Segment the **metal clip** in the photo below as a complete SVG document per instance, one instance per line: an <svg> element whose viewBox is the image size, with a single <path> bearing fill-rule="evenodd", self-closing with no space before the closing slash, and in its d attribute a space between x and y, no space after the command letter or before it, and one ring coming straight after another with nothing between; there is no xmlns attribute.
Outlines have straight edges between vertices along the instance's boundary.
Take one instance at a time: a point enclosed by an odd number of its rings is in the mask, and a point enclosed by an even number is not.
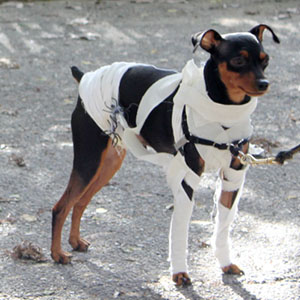
<svg viewBox="0 0 300 300"><path fill-rule="evenodd" d="M276 157L271 157L258 159L254 157L254 156L250 154L246 154L241 151L239 151L240 157L239 155L239 159L242 165L249 165L253 166L258 165L269 165L280 164L278 163L280 162L276 161Z"/></svg>

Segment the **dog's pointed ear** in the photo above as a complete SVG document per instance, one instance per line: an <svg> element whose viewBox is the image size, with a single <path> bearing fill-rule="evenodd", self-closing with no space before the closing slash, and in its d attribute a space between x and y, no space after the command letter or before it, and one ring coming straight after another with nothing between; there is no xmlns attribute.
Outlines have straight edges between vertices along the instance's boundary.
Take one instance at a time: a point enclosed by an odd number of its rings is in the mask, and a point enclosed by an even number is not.
<svg viewBox="0 0 300 300"><path fill-rule="evenodd" d="M280 41L279 39L272 29L272 28L265 24L261 24L256 26L250 30L250 33L254 34L258 39L261 43L263 40L263 33L265 29L269 30L272 34L272 35L274 42L279 43L280 43Z"/></svg>
<svg viewBox="0 0 300 300"><path fill-rule="evenodd" d="M192 38L192 43L194 47L193 53L196 51L199 46L205 50L210 53L213 53L214 51L220 44L223 39L219 33L212 29L211 29L204 32L200 32L193 35Z"/></svg>

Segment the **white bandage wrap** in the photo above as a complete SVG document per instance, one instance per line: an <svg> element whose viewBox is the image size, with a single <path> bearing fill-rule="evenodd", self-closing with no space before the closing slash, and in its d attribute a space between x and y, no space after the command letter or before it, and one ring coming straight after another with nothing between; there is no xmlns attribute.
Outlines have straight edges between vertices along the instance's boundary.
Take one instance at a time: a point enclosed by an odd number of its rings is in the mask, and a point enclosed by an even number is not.
<svg viewBox="0 0 300 300"><path fill-rule="evenodd" d="M83 102L85 110L102 130L106 132L111 130L111 121L110 117L111 113L110 108L117 104L118 104L120 82L125 72L131 67L137 65L134 63L117 62L111 65L104 66L94 71L85 73L79 84L79 94ZM127 124L122 123L121 126L127 127Z"/></svg>
<svg viewBox="0 0 300 300"><path fill-rule="evenodd" d="M220 203L220 199L222 191L224 191L224 184L226 187L226 181L219 178L217 183L217 187L215 192L214 199L217 209L217 214L215 220L216 224L215 225L214 233L212 238L212 242L214 253L218 261L221 268L227 266L228 266L232 263L231 252L230 231L230 227L238 210L238 206L244 183L245 177L245 171L242 177L242 179L239 186L235 186L234 190L238 192L237 193L234 199L234 203L230 209L226 207Z"/></svg>
<svg viewBox="0 0 300 300"><path fill-rule="evenodd" d="M193 209L194 201L188 197L182 186L182 181L190 172L184 161L184 159L179 152L171 162L167 172L167 181L172 191L174 198L174 209L171 222L169 237L169 259L171 263L170 270L173 275L180 272L187 272L188 238L188 232L189 224ZM189 181L193 183L194 189L199 183L199 177L194 172L194 176Z"/></svg>
<svg viewBox="0 0 300 300"><path fill-rule="evenodd" d="M180 182L177 189L173 191L174 199L174 210L172 216L169 238L169 259L171 263L170 270L172 275L181 272L188 272L187 262L188 248L188 232L189 224L193 209L194 201L189 199L182 187Z"/></svg>
<svg viewBox="0 0 300 300"><path fill-rule="evenodd" d="M245 180L246 173L249 167L249 166L246 167L240 170L236 170L232 168L227 168L224 170L220 170L220 176L222 179L222 190L227 191L235 191L239 189L243 184Z"/></svg>

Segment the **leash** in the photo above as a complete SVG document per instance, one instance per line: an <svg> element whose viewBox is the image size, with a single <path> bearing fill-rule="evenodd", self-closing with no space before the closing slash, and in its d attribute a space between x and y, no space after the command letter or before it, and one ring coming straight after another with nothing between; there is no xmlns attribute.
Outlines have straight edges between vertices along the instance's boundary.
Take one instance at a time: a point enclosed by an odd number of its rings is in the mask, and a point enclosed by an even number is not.
<svg viewBox="0 0 300 300"><path fill-rule="evenodd" d="M246 154L241 151L239 151L239 157L241 164L246 165L256 166L257 165L275 165L275 164L279 165L283 165L286 160L289 160L293 158L293 155L300 151L300 144L298 144L298 145L286 151L282 151L277 154L276 156L265 158L256 158L252 155L250 154Z"/></svg>

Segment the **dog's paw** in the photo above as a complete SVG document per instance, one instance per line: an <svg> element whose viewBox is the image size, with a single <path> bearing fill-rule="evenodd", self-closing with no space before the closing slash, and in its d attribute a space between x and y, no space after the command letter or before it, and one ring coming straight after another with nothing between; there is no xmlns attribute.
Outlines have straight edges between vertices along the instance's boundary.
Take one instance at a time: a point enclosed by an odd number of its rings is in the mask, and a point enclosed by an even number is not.
<svg viewBox="0 0 300 300"><path fill-rule="evenodd" d="M188 286L192 284L191 280L189 276L186 272L182 272L182 273L173 274L172 279L175 283L177 287L184 286Z"/></svg>
<svg viewBox="0 0 300 300"><path fill-rule="evenodd" d="M240 275L240 276L245 274L244 271L241 270L238 266L234 264L229 264L231 265L222 268L222 270L225 274L234 275Z"/></svg>
<svg viewBox="0 0 300 300"><path fill-rule="evenodd" d="M55 262L63 264L67 264L71 262L72 255L68 252L62 251L63 250L59 251L52 251L51 256Z"/></svg>
<svg viewBox="0 0 300 300"><path fill-rule="evenodd" d="M90 243L86 240L82 238L80 238L75 240L71 239L70 238L69 242L72 247L74 251L85 252L87 251L89 246L90 246Z"/></svg>

